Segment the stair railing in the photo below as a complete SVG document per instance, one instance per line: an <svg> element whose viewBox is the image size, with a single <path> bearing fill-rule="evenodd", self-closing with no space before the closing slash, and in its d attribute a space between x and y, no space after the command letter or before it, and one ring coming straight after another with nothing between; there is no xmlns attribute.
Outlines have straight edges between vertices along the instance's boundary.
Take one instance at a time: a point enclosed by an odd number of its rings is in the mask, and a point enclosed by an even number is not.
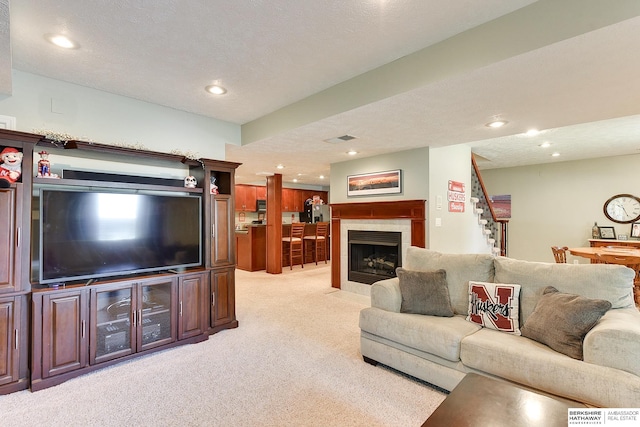
<svg viewBox="0 0 640 427"><path fill-rule="evenodd" d="M501 256L507 256L508 250L508 219L497 218L490 198L487 192L475 159L472 154L471 158L472 166L472 172L477 180L481 191L473 196L479 199L478 206L479 208L483 209L482 218L487 221L486 227L491 231L491 237L495 240Z"/></svg>

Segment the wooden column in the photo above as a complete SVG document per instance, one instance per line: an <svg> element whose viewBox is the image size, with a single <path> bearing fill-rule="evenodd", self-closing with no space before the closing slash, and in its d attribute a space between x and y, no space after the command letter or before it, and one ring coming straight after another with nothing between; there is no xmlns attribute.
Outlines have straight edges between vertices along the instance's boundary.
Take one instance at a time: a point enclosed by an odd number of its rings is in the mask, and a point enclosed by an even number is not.
<svg viewBox="0 0 640 427"><path fill-rule="evenodd" d="M276 174L267 178L267 219L266 242L267 253L266 270L267 273L276 274L282 273L282 179L282 175Z"/></svg>

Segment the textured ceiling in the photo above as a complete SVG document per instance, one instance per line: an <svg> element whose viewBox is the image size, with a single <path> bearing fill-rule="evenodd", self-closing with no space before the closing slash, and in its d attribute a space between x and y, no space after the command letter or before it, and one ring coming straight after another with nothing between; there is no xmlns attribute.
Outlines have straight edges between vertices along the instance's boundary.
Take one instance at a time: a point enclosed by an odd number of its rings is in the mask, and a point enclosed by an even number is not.
<svg viewBox="0 0 640 427"><path fill-rule="evenodd" d="M244 125L295 103L380 67L517 10L533 10L533 0L365 0L316 1L312 0L227 1L125 0L82 2L67 0L14 0L10 5L10 17L3 16L7 1L0 0L0 93L11 93L10 72L12 68ZM486 161L480 163L483 168L500 167L612 155L639 153L640 143L640 61L630 52L640 52L640 17L621 21L576 36L550 37L541 47L513 55L461 73L451 73L425 85L343 111L327 111L321 119L288 128L245 145L227 147L227 160L242 162L237 182L252 182L261 179L256 173L282 173L285 183L297 178L303 184L326 185L330 163L348 160L345 152L353 147L362 157L419 147L469 143ZM577 8L576 20L598 20L588 15L596 1L581 2L541 0L541 10L565 3ZM66 33L80 44L80 49L64 51L47 44L44 33ZM504 129L490 130L483 126L494 114L501 114L511 122ZM223 97L212 97L202 88L217 81L230 91ZM358 137L349 143L331 145L322 140L346 134ZM547 130L536 138L524 139L520 134L531 127ZM11 56L4 53L10 37L1 31L10 25ZM547 137L553 145L544 151L538 145ZM551 159L549 152L558 150L562 156ZM281 171L274 168L278 163L287 166ZM502 27L495 25L497 41Z"/></svg>

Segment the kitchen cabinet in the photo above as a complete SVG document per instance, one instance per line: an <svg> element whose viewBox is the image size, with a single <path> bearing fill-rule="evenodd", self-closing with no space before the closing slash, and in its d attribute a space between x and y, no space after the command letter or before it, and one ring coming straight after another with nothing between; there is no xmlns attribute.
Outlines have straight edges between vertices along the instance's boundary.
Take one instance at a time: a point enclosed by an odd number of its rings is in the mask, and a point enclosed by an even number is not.
<svg viewBox="0 0 640 427"><path fill-rule="evenodd" d="M282 191L282 208L283 212L303 212L305 209L305 200L318 196L323 200L325 204L328 203L328 192L324 191L306 190L283 188Z"/></svg>
<svg viewBox="0 0 640 427"><path fill-rule="evenodd" d="M235 211L256 212L256 206L257 194L255 186L247 185L235 185Z"/></svg>

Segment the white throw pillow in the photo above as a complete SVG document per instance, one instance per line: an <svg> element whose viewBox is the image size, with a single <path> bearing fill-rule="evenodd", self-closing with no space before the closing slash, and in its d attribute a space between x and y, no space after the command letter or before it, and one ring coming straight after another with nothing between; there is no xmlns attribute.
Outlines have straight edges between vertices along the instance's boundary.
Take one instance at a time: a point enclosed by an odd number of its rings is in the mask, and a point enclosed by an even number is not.
<svg viewBox="0 0 640 427"><path fill-rule="evenodd" d="M466 320L488 328L517 335L521 335L519 324L519 305L520 285L514 284L505 284L469 281L469 299L468 314Z"/></svg>

